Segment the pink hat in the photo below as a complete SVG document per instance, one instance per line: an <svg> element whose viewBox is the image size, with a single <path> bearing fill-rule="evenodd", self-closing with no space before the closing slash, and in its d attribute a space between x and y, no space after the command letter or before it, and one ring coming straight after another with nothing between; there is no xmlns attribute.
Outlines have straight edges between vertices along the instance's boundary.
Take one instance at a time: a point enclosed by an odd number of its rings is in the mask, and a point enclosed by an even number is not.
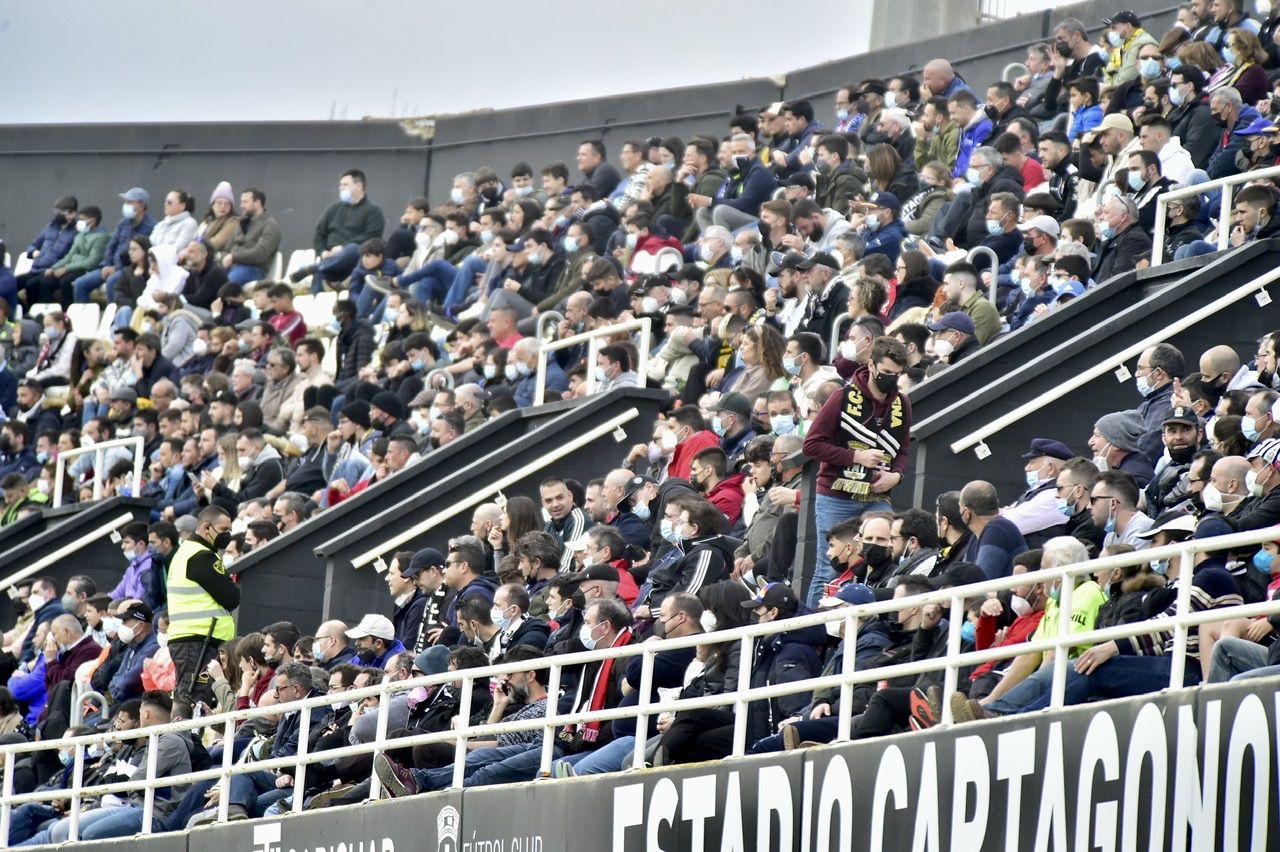
<svg viewBox="0 0 1280 852"><path fill-rule="evenodd" d="M236 200L230 183L226 181L221 181L215 188L210 199L210 204L221 198L227 200L234 206Z"/></svg>

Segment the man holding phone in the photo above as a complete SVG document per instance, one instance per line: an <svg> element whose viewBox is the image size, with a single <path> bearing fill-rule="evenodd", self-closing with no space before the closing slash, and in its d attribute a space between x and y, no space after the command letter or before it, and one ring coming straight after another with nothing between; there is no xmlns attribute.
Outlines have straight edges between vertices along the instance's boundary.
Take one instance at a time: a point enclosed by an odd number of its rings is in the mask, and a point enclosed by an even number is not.
<svg viewBox="0 0 1280 852"><path fill-rule="evenodd" d="M826 555L828 531L839 522L872 511L893 511L888 494L903 478L909 457L911 410L908 399L898 391L898 380L907 366L908 354L905 345L896 338L882 336L873 340L869 365L857 367L843 391L831 395L814 420L804 441L804 454L820 461L815 507L818 557L806 598L807 605L815 609L825 584L836 575Z"/></svg>

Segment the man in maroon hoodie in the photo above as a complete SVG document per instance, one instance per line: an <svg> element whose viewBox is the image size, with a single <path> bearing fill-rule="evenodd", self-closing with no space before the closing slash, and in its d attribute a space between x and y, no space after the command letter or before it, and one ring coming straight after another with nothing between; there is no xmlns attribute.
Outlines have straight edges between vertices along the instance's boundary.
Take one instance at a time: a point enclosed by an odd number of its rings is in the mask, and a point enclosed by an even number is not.
<svg viewBox="0 0 1280 852"><path fill-rule="evenodd" d="M825 584L836 575L826 557L828 531L840 521L859 516L868 511L892 511L889 494L901 480L908 464L911 421L910 401L896 389L899 378L909 361L905 345L895 338L881 336L872 343L870 364L856 369L842 392L832 394L815 418L804 441L804 454L820 461L815 509L817 534L817 562L807 595L808 606L815 607Z"/></svg>
<svg viewBox="0 0 1280 852"><path fill-rule="evenodd" d="M727 457L721 449L716 447L703 450L693 457L690 480L694 487L724 514L730 528L737 524L741 515L744 498L742 487L744 479L743 474L737 472L729 473Z"/></svg>

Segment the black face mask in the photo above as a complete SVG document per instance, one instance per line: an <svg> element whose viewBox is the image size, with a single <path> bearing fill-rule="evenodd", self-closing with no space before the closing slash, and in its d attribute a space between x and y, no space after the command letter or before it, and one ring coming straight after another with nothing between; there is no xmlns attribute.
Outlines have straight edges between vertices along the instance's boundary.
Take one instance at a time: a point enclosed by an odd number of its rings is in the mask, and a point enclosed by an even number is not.
<svg viewBox="0 0 1280 852"><path fill-rule="evenodd" d="M878 568L882 567L890 562L892 558L892 553L890 549L884 545L864 543L862 546L862 556L871 567Z"/></svg>
<svg viewBox="0 0 1280 852"><path fill-rule="evenodd" d="M987 105L983 107L986 115L993 123L998 121L1000 117L1000 113L997 107L991 105Z"/></svg>
<svg viewBox="0 0 1280 852"><path fill-rule="evenodd" d="M358 652L356 656L364 665L371 665L376 658L376 655L374 651L370 649L365 649Z"/></svg>
<svg viewBox="0 0 1280 852"><path fill-rule="evenodd" d="M1196 446L1177 448L1178 449L1168 448L1168 452L1171 460L1174 464L1182 465L1190 462L1196 451Z"/></svg>
<svg viewBox="0 0 1280 852"><path fill-rule="evenodd" d="M877 389L884 394L890 394L896 390L898 385L899 376L895 375L888 375L877 373L874 378L874 382Z"/></svg>
<svg viewBox="0 0 1280 852"><path fill-rule="evenodd" d="M1035 254L1036 250L1034 240L1028 237L1029 238L1024 238L1023 243L1025 253L1030 256Z"/></svg>
<svg viewBox="0 0 1280 852"><path fill-rule="evenodd" d="M212 542L214 549L221 551L226 549L231 542L232 538L230 531L225 531L216 534Z"/></svg>
<svg viewBox="0 0 1280 852"><path fill-rule="evenodd" d="M757 435L764 435L771 432L771 425L758 417L752 417L750 421L751 430Z"/></svg>
<svg viewBox="0 0 1280 852"><path fill-rule="evenodd" d="M734 169L740 173L745 173L750 166L751 160L752 158L748 156L734 156L733 161Z"/></svg>
<svg viewBox="0 0 1280 852"><path fill-rule="evenodd" d="M371 418L371 427L380 431L386 431L387 426L386 421L382 418Z"/></svg>

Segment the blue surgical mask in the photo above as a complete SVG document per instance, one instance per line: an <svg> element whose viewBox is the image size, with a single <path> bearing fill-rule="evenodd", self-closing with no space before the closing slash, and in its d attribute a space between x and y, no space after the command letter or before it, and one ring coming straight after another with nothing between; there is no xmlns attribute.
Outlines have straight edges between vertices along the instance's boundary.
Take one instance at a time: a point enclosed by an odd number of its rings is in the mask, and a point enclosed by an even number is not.
<svg viewBox="0 0 1280 852"><path fill-rule="evenodd" d="M1153 58L1141 59L1138 66L1140 75L1147 79L1153 79L1160 76L1160 65L1159 61Z"/></svg>
<svg viewBox="0 0 1280 852"><path fill-rule="evenodd" d="M976 623L967 620L962 626L961 631L962 640L969 643L974 643L976 639Z"/></svg>
<svg viewBox="0 0 1280 852"><path fill-rule="evenodd" d="M1135 382L1136 388L1139 394L1144 397L1150 393L1152 389L1150 384L1145 376L1135 376Z"/></svg>
<svg viewBox="0 0 1280 852"><path fill-rule="evenodd" d="M1169 560L1154 560L1149 563L1152 571L1158 575L1162 576L1166 576L1170 564Z"/></svg>
<svg viewBox="0 0 1280 852"><path fill-rule="evenodd" d="M1254 554L1252 561L1252 565L1259 571L1270 575L1276 556L1264 550L1260 550Z"/></svg>
<svg viewBox="0 0 1280 852"><path fill-rule="evenodd" d="M1182 67L1182 61L1175 55L1174 55L1167 58L1165 62L1167 70L1170 72L1176 71ZM1174 89L1170 89L1170 98L1173 100ZM1175 103L1180 103L1181 98L1179 98Z"/></svg>
<svg viewBox="0 0 1280 852"><path fill-rule="evenodd" d="M1060 498L1058 500L1058 509L1060 513L1069 518L1074 516L1075 512L1074 506L1072 506L1066 499Z"/></svg>
<svg viewBox="0 0 1280 852"><path fill-rule="evenodd" d="M680 537L676 533L670 519L664 517L660 523L660 534L663 539L671 543L676 543L680 541Z"/></svg>
<svg viewBox="0 0 1280 852"><path fill-rule="evenodd" d="M1003 231L1003 228L999 220L986 219L986 228L989 235L994 236L1000 235Z"/></svg>
<svg viewBox="0 0 1280 852"><path fill-rule="evenodd" d="M723 438L726 432L726 428L722 418L717 415L712 418L712 428L714 433L718 436Z"/></svg>
<svg viewBox="0 0 1280 852"><path fill-rule="evenodd" d="M518 370L514 364L509 363L504 366L504 376L508 382L515 382L519 377Z"/></svg>
<svg viewBox="0 0 1280 852"><path fill-rule="evenodd" d="M648 505L643 503L638 503L633 508L633 513L642 521L647 522L651 515Z"/></svg>
<svg viewBox="0 0 1280 852"><path fill-rule="evenodd" d="M795 417L792 415L774 415L770 419L772 430L775 435L783 435L790 434L795 431L796 426Z"/></svg>
<svg viewBox="0 0 1280 852"><path fill-rule="evenodd" d="M1101 238L1104 240L1112 240L1116 235L1116 231L1111 225L1105 225L1101 232Z"/></svg>
<svg viewBox="0 0 1280 852"><path fill-rule="evenodd" d="M517 362L515 366L516 367L517 375L522 378L529 376L532 372L532 368L527 363L521 362Z"/></svg>
<svg viewBox="0 0 1280 852"><path fill-rule="evenodd" d="M497 373L495 364L486 364L483 368L483 374L485 378L491 380L495 378Z"/></svg>
<svg viewBox="0 0 1280 852"><path fill-rule="evenodd" d="M1233 66L1236 65L1237 57L1235 51L1228 46L1224 46L1222 53L1224 61L1228 64Z"/></svg>
<svg viewBox="0 0 1280 852"><path fill-rule="evenodd" d="M569 223L569 219L565 216L561 215L556 217L553 221L553 225L557 228L562 228Z"/></svg>
<svg viewBox="0 0 1280 852"><path fill-rule="evenodd" d="M426 365L424 359L418 358L411 362L411 367L415 372L419 372L425 369Z"/></svg>
<svg viewBox="0 0 1280 852"><path fill-rule="evenodd" d="M1116 520L1114 510L1110 510L1108 514L1107 520L1104 527L1104 532L1108 534L1114 533L1116 529Z"/></svg>
<svg viewBox="0 0 1280 852"><path fill-rule="evenodd" d="M335 335L340 333L341 329L341 325L338 319L334 318L327 323L328 330Z"/></svg>
<svg viewBox="0 0 1280 852"><path fill-rule="evenodd" d="M571 254L576 253L579 249L577 240L570 236L566 235L562 241L565 252Z"/></svg>
<svg viewBox="0 0 1280 852"><path fill-rule="evenodd" d="M783 361L784 369L789 375L796 376L800 375L801 368L796 359L789 357L784 357Z"/></svg>
<svg viewBox="0 0 1280 852"><path fill-rule="evenodd" d="M880 228L880 221L877 215L873 215L865 220L865 228L868 233L874 233Z"/></svg>
<svg viewBox="0 0 1280 852"><path fill-rule="evenodd" d="M597 640L592 635L592 627L584 623L581 627L579 633L579 639L582 645L588 650L594 650L597 644Z"/></svg>
<svg viewBox="0 0 1280 852"><path fill-rule="evenodd" d="M453 204L461 206L465 199L463 191L459 188L455 187L451 189L450 198Z"/></svg>
<svg viewBox="0 0 1280 852"><path fill-rule="evenodd" d="M351 204L353 201L353 195L351 191L347 189L341 189L339 194L340 201L345 204Z"/></svg>
<svg viewBox="0 0 1280 852"><path fill-rule="evenodd" d="M1132 191L1136 192L1142 188L1145 182L1141 173L1134 170L1127 171L1127 181L1128 185Z"/></svg>
<svg viewBox="0 0 1280 852"><path fill-rule="evenodd" d="M1119 48L1124 44L1124 40L1116 30L1110 30L1107 34L1107 41L1114 47Z"/></svg>
<svg viewBox="0 0 1280 852"><path fill-rule="evenodd" d="M50 458L49 452L45 451L39 451L36 456L38 463L42 465L48 462Z"/></svg>
<svg viewBox="0 0 1280 852"><path fill-rule="evenodd" d="M1251 416L1245 415L1241 421L1241 431L1249 442L1256 442L1260 436L1259 430L1257 428L1257 419Z"/></svg>
<svg viewBox="0 0 1280 852"><path fill-rule="evenodd" d="M977 186L981 183L981 179L977 169L971 166L966 169L965 176L968 183L972 186Z"/></svg>
<svg viewBox="0 0 1280 852"><path fill-rule="evenodd" d="M849 115L849 110L845 109L838 109L836 112L836 116L838 120L843 121L848 119Z"/></svg>
<svg viewBox="0 0 1280 852"><path fill-rule="evenodd" d="M480 231L479 235L482 243L488 244L493 241L494 237L493 231L489 229L485 229Z"/></svg>

